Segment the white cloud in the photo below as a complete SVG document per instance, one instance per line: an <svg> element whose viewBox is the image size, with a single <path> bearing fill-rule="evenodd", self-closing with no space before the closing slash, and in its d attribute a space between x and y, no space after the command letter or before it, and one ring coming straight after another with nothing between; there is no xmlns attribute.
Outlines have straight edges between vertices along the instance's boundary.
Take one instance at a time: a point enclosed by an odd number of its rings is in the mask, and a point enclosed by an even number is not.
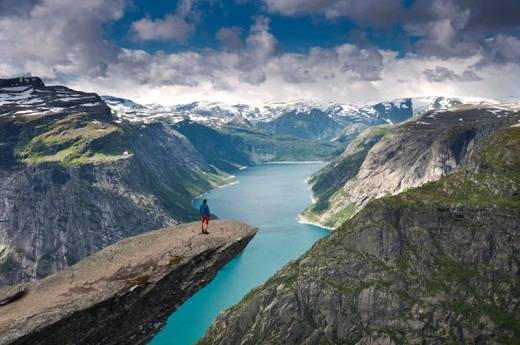
<svg viewBox="0 0 520 345"><path fill-rule="evenodd" d="M369 102L402 97L439 95L452 96L473 96L489 98L512 96L520 97L516 82L520 76L519 65L509 64L482 68L478 73L481 78L469 78L463 81L465 74L482 56L474 56L469 58L433 59L416 56L398 57L397 52L377 50L381 57L380 63L376 63L379 77L372 80L361 79L359 70L372 70L374 63L367 59L367 66L346 69L338 53L346 49L361 63L363 55L362 49L339 46L331 49L315 48L305 54L279 54L271 57L255 69L244 71L236 66L242 58L241 54L211 50L200 53L187 53L152 55L143 52L127 51L126 56L119 64L110 66L105 77L77 80L75 87L113 95L132 98L142 102L155 102L169 104L189 102L197 100L256 103L302 99L348 102ZM449 70L453 74L441 81L425 77L426 70L439 71Z"/></svg>
<svg viewBox="0 0 520 345"><path fill-rule="evenodd" d="M268 11L288 16L311 15L322 15L329 19L335 19L339 17L347 17L354 20L359 23L367 25L383 26L387 26L395 22L399 17L399 11L403 9L400 0L295 0L263 0L266 6Z"/></svg>
<svg viewBox="0 0 520 345"><path fill-rule="evenodd" d="M54 78L61 74L70 74L93 75L104 73L107 64L116 59L119 48L104 41L103 36L103 24L110 21L116 20L122 17L125 4L125 0L111 0L107 1L99 0L82 1L52 0L43 0L35 3L23 13L0 13L0 60L5 67L0 71L0 75L17 75L30 73L39 75L48 78Z"/></svg>
<svg viewBox="0 0 520 345"><path fill-rule="evenodd" d="M423 71L423 73L427 80L431 82L443 82L448 80L453 81L451 80L458 81L467 81L469 82L482 80L474 70L466 70L459 74L452 70L446 67L441 66L437 66L433 69L427 69Z"/></svg>
<svg viewBox="0 0 520 345"><path fill-rule="evenodd" d="M131 28L137 40L146 41L154 40L183 42L196 31L195 23L197 20L197 12L194 8L194 0L181 0L178 5L175 13L169 14L162 19L153 19L146 17L132 23Z"/></svg>
<svg viewBox="0 0 520 345"><path fill-rule="evenodd" d="M238 27L226 27L218 30L216 37L220 44L224 47L232 50L239 49L243 47L244 43L242 39L242 29Z"/></svg>
<svg viewBox="0 0 520 345"><path fill-rule="evenodd" d="M269 18L258 17L243 39L233 37L241 42L230 49L211 49L173 53L156 52L152 53L136 49L123 49L106 42L103 37L103 25L122 17L125 6L124 0L78 2L67 0L44 0L33 4L27 2L27 11L22 15L17 12L0 14L0 46L10 48L0 50L0 77L12 77L27 73L42 76L46 82L63 83L80 89L136 99L141 102L156 102L169 104L199 100L259 103L304 98L323 101L364 102L401 97L426 95L475 96L493 98L509 96L520 97L517 81L520 77L520 65L512 63L520 58L520 41L512 36L496 35L485 42L490 51L475 49L461 57L457 54L408 55L400 56L394 51L344 44L329 48L316 47L300 53L288 53L280 50L277 38L271 33ZM457 48L457 42L453 41L449 26L447 31L436 36L440 46L447 50ZM190 18L194 5L185 0L173 15ZM166 31L158 36L166 37L171 34Z"/></svg>
<svg viewBox="0 0 520 345"><path fill-rule="evenodd" d="M168 15L163 19L153 20L149 18L143 18L133 23L132 28L138 40L171 40L179 42L183 42L194 32L195 28L194 23L188 23L183 17L176 15Z"/></svg>

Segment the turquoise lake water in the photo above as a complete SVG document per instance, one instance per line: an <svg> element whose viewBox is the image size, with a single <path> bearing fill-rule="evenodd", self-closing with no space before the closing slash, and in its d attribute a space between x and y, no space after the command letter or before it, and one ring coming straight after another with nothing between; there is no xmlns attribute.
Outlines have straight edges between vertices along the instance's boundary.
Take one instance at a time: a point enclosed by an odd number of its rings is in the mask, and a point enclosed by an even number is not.
<svg viewBox="0 0 520 345"><path fill-rule="evenodd" d="M242 170L235 174L239 183L209 192L205 196L212 212L220 218L237 219L259 228L258 233L241 254L221 269L214 280L207 286L199 291L170 316L164 329L151 341L151 345L191 345L201 338L209 326L221 311L239 302L248 291L264 282L290 260L297 258L310 248L317 240L329 233L326 229L299 223L297 218L300 212L311 203L311 192L304 181L322 165L317 163L304 164L265 164ZM194 200L194 204L197 208L201 200Z"/></svg>

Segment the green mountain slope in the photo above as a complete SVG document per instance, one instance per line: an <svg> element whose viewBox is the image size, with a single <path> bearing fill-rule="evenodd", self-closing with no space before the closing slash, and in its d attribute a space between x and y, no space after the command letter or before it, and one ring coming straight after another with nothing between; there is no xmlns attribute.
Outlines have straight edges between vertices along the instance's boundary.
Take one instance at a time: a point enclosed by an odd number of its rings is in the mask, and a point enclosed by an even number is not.
<svg viewBox="0 0 520 345"><path fill-rule="evenodd" d="M370 202L358 213L329 236L319 242L304 256L286 266L265 284L252 292L238 305L220 315L200 344L405 344L516 344L520 342L520 288L518 276L518 264L520 260L520 127L505 127L479 143L458 171L395 196L389 196Z"/></svg>

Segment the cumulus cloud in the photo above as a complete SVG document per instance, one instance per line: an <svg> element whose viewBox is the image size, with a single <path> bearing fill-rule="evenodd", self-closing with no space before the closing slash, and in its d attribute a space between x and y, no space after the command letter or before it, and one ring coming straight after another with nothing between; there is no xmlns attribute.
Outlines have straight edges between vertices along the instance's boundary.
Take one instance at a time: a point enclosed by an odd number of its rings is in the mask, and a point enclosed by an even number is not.
<svg viewBox="0 0 520 345"><path fill-rule="evenodd" d="M44 0L36 2L22 0L21 7L17 8L11 0L5 1L1 2L0 9L9 8L10 10L0 12L0 47L0 60L5 67L0 70L0 75L11 75L32 73L48 78L54 78L63 74L70 74L97 75L105 73L108 64L116 60L119 48L106 42L103 38L103 25L108 22L116 20L121 18L126 4L124 0L59 1L53 0Z"/></svg>
<svg viewBox="0 0 520 345"><path fill-rule="evenodd" d="M0 12L0 45L9 48L0 50L0 77L10 77L28 73L42 76L47 81L63 83L80 89L136 99L141 102L177 103L199 100L242 102L282 101L303 98L325 101L364 102L401 97L429 95L498 97L506 95L520 96L516 83L520 76L520 41L511 30L514 26L513 14L502 18L506 23L494 20L478 24L474 20L481 15L472 8L468 13L463 3L452 0L437 0L436 11L425 11L431 6L420 0L415 1L417 7L395 14L399 16L408 11L416 11L417 18L407 18L405 29L419 40L416 54L404 54L363 44L341 43L327 48L316 47L300 52L284 52L270 28L270 19L264 16L256 17L250 29L222 28L216 35L222 47L182 51L170 53L121 48L105 41L103 35L103 26L122 17L126 4L125 0L79 2L70 0L43 0L36 2L25 0L20 5L25 9ZM302 8L290 7L291 1L281 0L276 5L273 1L269 10L285 15L299 15L316 14L333 19L339 16L353 16L373 2L318 0L298 1ZM159 19L145 18L153 28L141 39L181 40L191 34L187 29L183 35L177 36L182 30L172 31L169 16L181 18L189 25L198 25L192 2L182 1L175 12ZM361 24L385 26L384 20L375 15ZM497 30L496 34L482 36L483 26ZM0 0L0 9L4 9L13 0ZM354 6L355 11L345 11L345 5ZM419 4L425 9L422 13Z"/></svg>
<svg viewBox="0 0 520 345"><path fill-rule="evenodd" d="M251 84L256 85L263 83L266 79L265 73L262 67L272 58L278 53L278 41L269 30L270 22L269 18L261 16L256 18L246 39L245 48L239 52L237 63L233 66L241 71L239 77L241 81Z"/></svg>
<svg viewBox="0 0 520 345"><path fill-rule="evenodd" d="M492 68L484 67L479 71L480 80L474 80L468 89L469 70L479 57L446 59L437 59L414 57L399 58L396 52L379 51L382 57L382 66L377 80L369 81L360 79L355 71L344 69L338 58L323 58L337 55L337 47L328 49L316 48L305 54L292 54L282 53L272 57L257 69L246 71L233 67L240 58L240 54L213 50L202 53L193 52L157 55L142 52L138 54L132 50L127 51L119 64L110 66L106 76L77 80L73 86L83 89L132 98L142 102L156 102L170 104L199 100L253 103L307 99L320 101L367 102L411 96L443 95L448 96L473 96L494 98L506 95L520 96L516 86L520 73L520 69L510 64ZM425 70L434 70L436 80L425 76ZM441 82L443 68L453 71Z"/></svg>
<svg viewBox="0 0 520 345"><path fill-rule="evenodd" d="M278 47L278 41L270 31L270 19L266 17L261 16L256 18L255 22L252 26L249 35L246 40L247 52L250 58L247 64L251 63L255 64L264 62L277 53Z"/></svg>
<svg viewBox="0 0 520 345"><path fill-rule="evenodd" d="M242 37L242 28L236 27L226 27L222 28L217 32L216 37L220 44L225 48L233 50L239 49L243 47L244 43Z"/></svg>
<svg viewBox="0 0 520 345"><path fill-rule="evenodd" d="M137 39L142 41L153 40L171 40L179 42L183 42L195 31L195 27L193 23L189 23L183 18L177 15L168 15L163 19L158 19L154 20L149 18L143 18L137 21L132 24L132 29L134 32Z"/></svg>
<svg viewBox="0 0 520 345"><path fill-rule="evenodd" d="M387 26L396 22L399 17L400 10L402 9L400 0L373 0L369 1L363 0L263 0L268 10L274 13L291 16L306 15L321 15L327 18L334 19L340 17L347 17L365 25Z"/></svg>
<svg viewBox="0 0 520 345"><path fill-rule="evenodd" d="M520 63L520 41L517 37L499 34L485 40L482 60L478 61L477 67L493 65L501 65L513 62Z"/></svg>
<svg viewBox="0 0 520 345"><path fill-rule="evenodd" d="M21 14L29 11L37 4L37 0L0 0L0 14L6 15Z"/></svg>
<svg viewBox="0 0 520 345"><path fill-rule="evenodd" d="M458 74L452 70L448 68L440 66L437 66L433 69L426 69L423 73L427 80L431 82L443 82L448 80L455 81L478 81L483 80L476 73L475 71L471 70L465 70L462 74Z"/></svg>
<svg viewBox="0 0 520 345"><path fill-rule="evenodd" d="M412 48L420 55L445 59L456 57L469 57L478 54L486 55L482 65L493 59L510 63L518 63L517 54L505 45L515 45L514 41L520 31L520 1L512 0L499 0L495 1L483 0L416 0L406 7L400 0L378 0L374 1L356 0L263 0L266 8L269 12L288 16L321 16L331 20L341 17L348 18L362 27L368 27L377 29L386 28L392 25L398 25L402 27ZM496 48L500 51L494 56L488 53L489 48ZM497 37L492 45L485 41L491 36ZM404 37L393 37L398 40ZM409 40L412 35L413 41Z"/></svg>
<svg viewBox="0 0 520 345"><path fill-rule="evenodd" d="M376 49L361 49L356 46L348 44L346 44L336 48L337 58L342 71L352 71L360 80L371 81L380 80L380 73L383 68L383 55Z"/></svg>
<svg viewBox="0 0 520 345"><path fill-rule="evenodd" d="M153 19L146 17L134 22L131 27L136 39L143 41L158 40L166 41L170 40L178 42L183 42L192 35L196 28L195 23L197 16L193 6L194 5L193 0L182 0L179 3L175 13L169 14L161 19Z"/></svg>
<svg viewBox="0 0 520 345"><path fill-rule="evenodd" d="M262 68L257 68L249 71L243 72L239 75L239 81L247 83L253 85L258 85L266 81L267 78L265 73Z"/></svg>

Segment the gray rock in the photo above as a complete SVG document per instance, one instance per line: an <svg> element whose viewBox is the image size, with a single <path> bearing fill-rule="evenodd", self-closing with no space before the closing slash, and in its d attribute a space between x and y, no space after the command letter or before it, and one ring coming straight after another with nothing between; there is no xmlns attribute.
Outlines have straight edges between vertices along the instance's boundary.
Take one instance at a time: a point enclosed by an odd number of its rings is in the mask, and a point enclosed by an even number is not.
<svg viewBox="0 0 520 345"><path fill-rule="evenodd" d="M222 266L239 254L256 233L254 229L242 223L231 221L213 221L210 227L210 235L201 235L198 222L150 232L123 240L104 249L70 267L41 280L14 287L28 292L19 299L0 307L0 344L80 345L109 344L146 344L164 324L168 316L196 291L210 282ZM0 296L12 293L13 287L0 290Z"/></svg>
<svg viewBox="0 0 520 345"><path fill-rule="evenodd" d="M505 127L518 122L519 114L513 109L499 110L493 107L485 106L474 107L466 106L454 110L430 111L421 116L394 128L386 129L371 128L361 134L359 139L351 143L342 156L316 174L310 181L318 202L303 213L305 217L315 222L333 227L337 226L360 210L370 201L388 195L393 195L438 179L456 171L459 166L464 165L475 148L498 128Z"/></svg>
<svg viewBox="0 0 520 345"><path fill-rule="evenodd" d="M438 180L395 196L381 198L368 203L358 214L316 244L302 258L290 263L263 285L246 296L242 302L221 314L198 345L349 344L489 344L520 344L518 284L520 252L520 201L518 192L520 185L520 127L510 127L498 130L474 149L458 171Z"/></svg>
<svg viewBox="0 0 520 345"><path fill-rule="evenodd" d="M64 268L121 239L154 229L196 219L197 215L191 204L191 198L222 183L228 182L231 177L213 169L187 139L167 125L160 123L144 125L115 121L105 103L95 94L88 94L58 86L46 87L34 80L8 88L0 88L0 187L0 286L40 278Z"/></svg>

